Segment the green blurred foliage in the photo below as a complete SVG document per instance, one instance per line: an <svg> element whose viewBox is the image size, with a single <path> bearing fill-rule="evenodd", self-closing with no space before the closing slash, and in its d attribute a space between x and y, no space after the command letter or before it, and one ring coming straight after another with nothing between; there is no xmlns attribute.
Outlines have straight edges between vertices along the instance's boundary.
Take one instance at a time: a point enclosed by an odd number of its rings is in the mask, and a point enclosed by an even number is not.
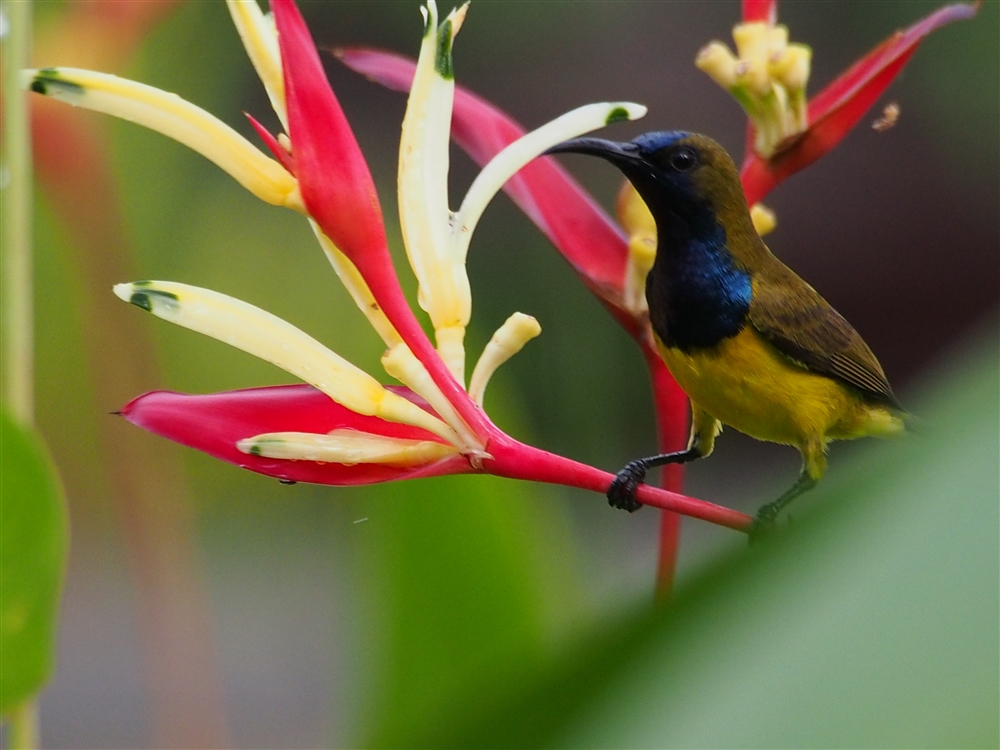
<svg viewBox="0 0 1000 750"><path fill-rule="evenodd" d="M489 685L467 685L468 696L428 734L415 727L391 747L996 747L1000 738L1000 499L998 493L1000 390L995 332L991 326L988 339L977 339L913 402L923 421L917 434L855 456L844 475L820 489L821 503L759 546L732 554L683 588L669 606L641 611L562 653L554 665L500 691Z"/></svg>
<svg viewBox="0 0 1000 750"><path fill-rule="evenodd" d="M68 549L68 521L61 487L55 468L39 436L32 431L19 426L4 410L0 411L0 573L0 714L5 714L36 695L50 678L55 662L56 628Z"/></svg>

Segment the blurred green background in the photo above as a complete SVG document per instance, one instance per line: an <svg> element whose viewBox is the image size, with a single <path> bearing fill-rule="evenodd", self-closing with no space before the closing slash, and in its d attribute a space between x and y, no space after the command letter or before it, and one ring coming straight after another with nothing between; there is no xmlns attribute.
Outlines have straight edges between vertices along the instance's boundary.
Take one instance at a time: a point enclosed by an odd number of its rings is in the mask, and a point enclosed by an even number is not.
<svg viewBox="0 0 1000 750"><path fill-rule="evenodd" d="M795 527L774 550L747 553L743 536L693 521L683 526L677 610L651 614L658 514L612 512L600 496L481 477L457 477L362 488L286 487L122 425L120 434L181 471L165 492L181 542L166 532L150 554L135 516L112 498L122 459L96 437L125 399L156 387L203 392L291 381L273 366L124 306L106 289L87 285L89 259L41 189L36 220L39 422L64 477L71 507L73 545L62 615L57 675L41 701L43 745L54 747L230 744L240 747L382 744L747 745L995 744L997 613L997 309L1000 256L1000 5L986 1L977 19L936 31L882 101L901 105L900 124L881 135L862 125L835 151L768 197L780 223L768 244L852 321L878 355L903 402L926 420L916 438L887 446L870 441L833 447L828 484L795 505ZM728 34L740 11L737 2L477 2L455 45L456 78L533 127L590 100L630 99L650 106L646 120L606 131L621 140L648 128L704 131L741 154L745 119L736 104L692 65L700 45ZM496 374L486 404L497 423L519 439L610 470L655 449L648 385L638 351L528 221L503 196L487 211L469 254L474 303L470 357L514 309L537 316L544 334ZM343 291L299 215L261 204L203 158L154 133L95 114L95 126L108 129L123 223L116 230L134 254L135 277L181 281L232 294L287 319L375 375L381 344ZM244 110L273 128L275 121L221 2L182 2L153 29L124 74L184 96L253 138ZM785 2L779 16L814 52L812 92L887 35L938 7L926 2ZM726 432L711 459L687 470L690 494L750 511L788 486L799 467L796 452ZM329 76L374 171L396 256L402 258L395 216L395 150L406 99L359 78L327 56ZM417 2L301 2L319 46L372 45L415 55L421 27ZM94 323L126 316L155 344L157 362L143 363L149 380L113 402L107 394L111 363L133 355L127 336L95 345ZM923 682L894 667L925 663L928 689L870 721L889 730L837 735L837 716L859 716L844 694L888 696ZM907 712L933 723L942 687L969 698L957 727L892 734ZM577 159L571 167L607 206L618 188L617 172ZM878 661L887 644L947 644L958 629L965 651L940 655L941 667L914 645ZM870 670L840 669L829 631L863 634L838 644ZM456 151L451 178L456 205L476 170ZM37 3L39 33L62 21L70 3ZM912 592L926 592L932 614L924 618ZM60 65L57 49L38 65Z"/></svg>

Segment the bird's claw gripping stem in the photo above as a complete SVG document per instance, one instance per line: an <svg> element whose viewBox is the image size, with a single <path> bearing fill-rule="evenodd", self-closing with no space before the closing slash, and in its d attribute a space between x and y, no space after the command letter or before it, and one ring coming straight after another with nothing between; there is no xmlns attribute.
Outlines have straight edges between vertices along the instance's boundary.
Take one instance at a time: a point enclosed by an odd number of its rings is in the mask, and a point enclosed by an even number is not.
<svg viewBox="0 0 1000 750"><path fill-rule="evenodd" d="M641 508L642 504L634 497L638 485L642 483L646 475L647 465L645 461L640 459L631 462L618 472L608 489L607 494L609 505L632 513Z"/></svg>

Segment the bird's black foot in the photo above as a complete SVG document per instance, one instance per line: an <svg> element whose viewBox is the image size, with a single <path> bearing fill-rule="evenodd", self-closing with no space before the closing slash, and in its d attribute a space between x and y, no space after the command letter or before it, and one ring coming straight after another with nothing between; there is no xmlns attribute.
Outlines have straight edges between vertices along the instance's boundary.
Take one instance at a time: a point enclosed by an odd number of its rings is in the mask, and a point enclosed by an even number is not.
<svg viewBox="0 0 1000 750"><path fill-rule="evenodd" d="M776 503L770 503L761 507L758 511L748 530L749 544L752 546L760 542L764 539L772 535L777 531L778 527L776 519L781 509Z"/></svg>
<svg viewBox="0 0 1000 750"><path fill-rule="evenodd" d="M635 492L639 484L643 482L647 469L646 461L637 460L631 462L619 471L606 493L609 505L632 513L643 506L635 497Z"/></svg>

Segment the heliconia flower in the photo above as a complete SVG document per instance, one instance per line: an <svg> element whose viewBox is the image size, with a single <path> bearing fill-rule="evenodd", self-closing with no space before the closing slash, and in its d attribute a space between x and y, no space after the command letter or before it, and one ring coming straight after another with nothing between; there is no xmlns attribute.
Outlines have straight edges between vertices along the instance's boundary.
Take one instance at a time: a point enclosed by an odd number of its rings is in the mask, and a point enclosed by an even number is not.
<svg viewBox="0 0 1000 750"><path fill-rule="evenodd" d="M775 229L775 215L759 203L779 183L832 149L854 126L905 65L925 35L950 21L974 16L979 4L948 5L902 32L893 35L852 66L810 102L805 95L810 69L810 51L805 45L788 43L787 29L777 26L777 0L743 0L743 24L735 33L740 60L721 43L712 43L700 53L697 63L733 92L750 116L747 151L741 177L756 229L762 235ZM660 448L664 452L682 449L687 441L687 400L657 354L650 337L643 285L655 252L655 223L631 184L624 183L617 202L618 224L552 159L539 159L526 167L504 187L515 203L539 226L588 287L640 345L651 376ZM455 99L452 137L478 164L484 164L525 132L521 126L496 107L468 90L458 89ZM393 90L408 91L414 76L414 62L398 54L361 47L338 50L338 57L350 68ZM665 514L661 540L660 581L668 581L676 546L676 520ZM672 465L665 470L663 486L680 491L682 468ZM753 123L761 123L759 135Z"/></svg>
<svg viewBox="0 0 1000 750"><path fill-rule="evenodd" d="M777 0L743 0L743 22L733 28L738 58L721 42L712 42L700 51L695 63L735 97L749 116L747 150L740 174L749 204L754 205L782 181L832 150L854 127L905 66L925 37L948 22L974 17L982 1L947 5L884 40L807 102L804 90L809 77L811 52L807 46L788 43L788 28L777 24Z"/></svg>
<svg viewBox="0 0 1000 750"><path fill-rule="evenodd" d="M404 244L418 283L418 298L435 331L436 346L427 338L402 292L389 253L379 200L370 172L347 120L325 77L315 45L293 0L271 0L273 16L262 13L255 0L226 0L233 19L284 131L274 136L250 118L272 156L265 155L217 118L171 94L113 76L66 68L25 71L25 85L40 94L129 119L181 141L216 163L262 200L303 212L341 280L384 342L383 368L403 386L386 386L290 324L254 306L210 290L167 281L141 281L115 286L116 295L156 316L220 340L281 367L307 383L204 395L153 392L136 398L120 412L134 424L237 465L284 480L344 485L476 471L605 492L612 478L610 474L513 440L493 424L481 406L491 374L541 331L535 318L515 312L491 338L466 384L464 335L471 316L471 292L465 264L470 239L488 203L510 178L549 147L619 120L641 118L646 108L627 102L586 105L503 145L479 174L457 211L448 208L448 151L455 91L451 48L468 6L453 10L440 25L434 0L426 3L423 39L404 120L399 163L399 205ZM743 514L671 492L644 487L637 493L640 501L742 530L751 520Z"/></svg>

